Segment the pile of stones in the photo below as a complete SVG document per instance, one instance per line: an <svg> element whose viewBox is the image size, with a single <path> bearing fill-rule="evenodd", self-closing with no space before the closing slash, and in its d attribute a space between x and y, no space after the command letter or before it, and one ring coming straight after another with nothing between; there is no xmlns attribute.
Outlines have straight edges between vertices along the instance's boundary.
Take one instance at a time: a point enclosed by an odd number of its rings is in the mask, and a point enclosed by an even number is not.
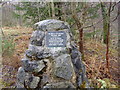
<svg viewBox="0 0 120 90"><path fill-rule="evenodd" d="M69 27L68 23L59 20L51 19L49 20L44 20L37 23L34 26L35 31L33 31L28 48L25 53L24 58L20 61L22 62L22 66L18 69L17 80L17 88L24 88L28 89L37 88L81 88L84 83L84 88L88 88L88 84L85 72L85 66L82 62L81 58L81 54L78 49L75 43L74 42L72 34Z"/></svg>

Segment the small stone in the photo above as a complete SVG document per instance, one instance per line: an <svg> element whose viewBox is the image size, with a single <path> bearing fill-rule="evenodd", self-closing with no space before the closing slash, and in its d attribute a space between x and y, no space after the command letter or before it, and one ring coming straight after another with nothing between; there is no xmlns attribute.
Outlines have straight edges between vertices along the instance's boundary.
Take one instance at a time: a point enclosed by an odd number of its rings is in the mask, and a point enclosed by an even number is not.
<svg viewBox="0 0 120 90"><path fill-rule="evenodd" d="M42 46L44 37L45 37L45 33L43 31L39 31L37 30L33 32L32 35L31 39L30 40L32 45L41 46Z"/></svg>
<svg viewBox="0 0 120 90"><path fill-rule="evenodd" d="M23 68L24 68L26 72L31 72L35 69L31 66L33 65L30 65L30 60L26 58L25 58L21 60Z"/></svg>
<svg viewBox="0 0 120 90"><path fill-rule="evenodd" d="M45 47L43 51L37 53L37 58L40 59L49 58L51 55L50 51L47 49Z"/></svg>
<svg viewBox="0 0 120 90"><path fill-rule="evenodd" d="M43 55L44 51L39 52L37 54L37 58L39 59L43 59L44 58Z"/></svg>
<svg viewBox="0 0 120 90"><path fill-rule="evenodd" d="M24 88L25 74L26 76L26 74L23 68L21 66L18 70L17 79L17 85L16 83L17 87L18 88Z"/></svg>
<svg viewBox="0 0 120 90"><path fill-rule="evenodd" d="M46 84L47 85L42 88L75 88L75 86L70 82L60 82L56 83Z"/></svg>
<svg viewBox="0 0 120 90"><path fill-rule="evenodd" d="M40 61L31 61L27 59L22 59L22 66L24 67L25 71L30 72L39 73L45 66L44 62L42 60Z"/></svg>
<svg viewBox="0 0 120 90"><path fill-rule="evenodd" d="M28 74L26 77L25 81L25 85L30 88L36 88L37 87L40 80L40 78L32 75L33 74Z"/></svg>
<svg viewBox="0 0 120 90"><path fill-rule="evenodd" d="M49 49L47 48L44 49L43 57L46 58L47 58L51 56L51 53Z"/></svg>
<svg viewBox="0 0 120 90"><path fill-rule="evenodd" d="M38 77L33 77L33 79L30 84L30 88L36 88L38 85L40 78Z"/></svg>
<svg viewBox="0 0 120 90"><path fill-rule="evenodd" d="M32 58L32 57L36 57L36 53L38 53L34 50L36 49L28 50L30 49L26 50L26 52L25 52L27 57Z"/></svg>
<svg viewBox="0 0 120 90"><path fill-rule="evenodd" d="M25 76L26 75L25 71L21 66L18 70L17 79L19 83L24 84Z"/></svg>
<svg viewBox="0 0 120 90"><path fill-rule="evenodd" d="M37 63L37 67L34 67L34 71L32 71L37 73L41 71L45 68L45 65L43 61L42 60L40 61L36 61Z"/></svg>
<svg viewBox="0 0 120 90"><path fill-rule="evenodd" d="M76 50L72 50L71 58L74 59L78 57L78 51Z"/></svg>
<svg viewBox="0 0 120 90"><path fill-rule="evenodd" d="M50 82L50 78L49 75L46 74L45 76L44 74L41 80L41 86L42 88L45 84Z"/></svg>
<svg viewBox="0 0 120 90"><path fill-rule="evenodd" d="M25 85L17 82L17 87L16 85L17 90L21 90L21 88L25 88L24 86ZM25 90L27 89L23 89Z"/></svg>

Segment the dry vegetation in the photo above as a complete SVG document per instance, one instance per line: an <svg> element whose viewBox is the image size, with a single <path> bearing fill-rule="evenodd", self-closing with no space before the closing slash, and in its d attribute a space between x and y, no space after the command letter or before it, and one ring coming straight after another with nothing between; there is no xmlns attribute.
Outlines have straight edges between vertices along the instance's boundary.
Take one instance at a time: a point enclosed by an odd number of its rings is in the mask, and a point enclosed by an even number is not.
<svg viewBox="0 0 120 90"><path fill-rule="evenodd" d="M118 58L117 54L118 54L117 50L111 49L110 47L110 55L109 53L110 59L110 74L107 74L106 72L106 68L105 51L106 53L105 47L107 47L103 44L97 41L93 40L88 40L87 38L84 43L84 51L85 55L84 57L84 61L83 61L86 66L86 70L87 76L92 84L92 86L97 87L99 87L103 84L99 82L98 79L102 79L103 80L107 83L109 87L117 87L118 85L117 83L118 77L120 74L118 71L118 64L117 62ZM3 27L4 34L5 32L5 37L11 37L12 35L15 45L15 49L13 54L12 55L8 55L5 53L3 53L3 81L4 87L8 87L15 86L16 76L17 70L19 66L20 68L21 63L20 61L24 54L24 53L28 46L30 37L32 32L32 29L30 28L24 28L18 27L20 28L15 27L9 28L10 27L5 27L4 29ZM3 39L5 39L4 37Z"/></svg>
<svg viewBox="0 0 120 90"><path fill-rule="evenodd" d="M2 59L3 66L3 70L2 68L3 74L3 81L4 87L8 87L15 86L16 76L18 68L21 66L21 62L20 61L24 55L24 53L27 48L29 43L29 39L31 35L32 31L32 29L30 28L25 28L15 27L11 28L7 27L4 27L3 30L5 35L5 39L3 36L3 42L7 37L7 39L11 37L13 38L13 43L15 43L14 51L11 52L13 52L11 56L11 53L9 56L8 54L5 50L5 53L3 50L3 61ZM8 79L10 79L9 81L8 83Z"/></svg>
<svg viewBox="0 0 120 90"><path fill-rule="evenodd" d="M84 44L85 54L85 60L84 62L86 66L86 70L88 78L92 81L89 81L93 84L94 84L96 85L92 85L95 86L97 85L99 88L99 84L97 80L96 82L97 79L101 79L107 82L106 83L110 82L109 83L111 84L107 86L110 88L113 88L114 85L117 85L119 79L118 78L120 75L118 68L119 68L118 63L118 51L114 49L112 49L110 48L109 56L110 64L110 71L109 73L107 72L106 63L105 57L106 49L105 50L106 46L105 45L97 41L93 40L86 40Z"/></svg>

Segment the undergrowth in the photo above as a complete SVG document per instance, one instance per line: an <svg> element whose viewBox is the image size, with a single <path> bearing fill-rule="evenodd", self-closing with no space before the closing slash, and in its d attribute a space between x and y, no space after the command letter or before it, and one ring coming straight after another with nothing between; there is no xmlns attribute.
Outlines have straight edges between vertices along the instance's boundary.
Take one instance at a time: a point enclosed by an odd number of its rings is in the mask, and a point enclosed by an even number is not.
<svg viewBox="0 0 120 90"><path fill-rule="evenodd" d="M118 65L118 56L116 55L118 52L118 51L112 48L110 48L109 57L110 67L109 65L110 69L110 73L107 72L105 55L106 51L106 46L100 42L95 40L86 40L84 43L84 52L85 60L83 61L86 67L86 70L87 76L89 80L91 87L98 88L117 88L119 87L118 82L118 78L120 74L118 68L119 68Z"/></svg>
<svg viewBox="0 0 120 90"><path fill-rule="evenodd" d="M15 48L15 46L14 39L11 37L7 38L4 38L2 41L2 55L10 55L8 56L13 55Z"/></svg>

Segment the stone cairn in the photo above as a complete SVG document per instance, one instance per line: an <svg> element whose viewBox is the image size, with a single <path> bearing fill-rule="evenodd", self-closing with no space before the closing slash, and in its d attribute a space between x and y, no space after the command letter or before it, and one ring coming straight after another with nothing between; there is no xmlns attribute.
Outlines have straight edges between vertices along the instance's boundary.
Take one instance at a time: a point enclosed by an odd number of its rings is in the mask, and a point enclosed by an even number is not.
<svg viewBox="0 0 120 90"><path fill-rule="evenodd" d="M76 46L73 40L71 31L69 26L68 23L59 20L52 19L48 20L44 20L37 23L34 26L36 30L34 31L33 31L28 48L25 53L24 57L21 61L23 66L18 69L17 80L17 88L23 88L28 89L35 88L33 89L44 88L77 88L77 89L81 87L84 88L88 88L88 84L87 79L85 73L85 67L81 59L81 55Z"/></svg>

